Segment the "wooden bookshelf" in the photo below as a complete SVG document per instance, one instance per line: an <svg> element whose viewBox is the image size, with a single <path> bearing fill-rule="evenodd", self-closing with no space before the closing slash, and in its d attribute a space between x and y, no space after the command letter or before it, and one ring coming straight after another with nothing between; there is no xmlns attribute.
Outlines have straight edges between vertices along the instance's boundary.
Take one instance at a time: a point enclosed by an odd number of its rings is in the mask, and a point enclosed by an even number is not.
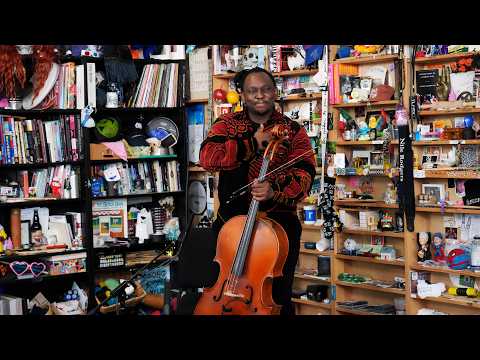
<svg viewBox="0 0 480 360"><path fill-rule="evenodd" d="M477 170L457 170L453 169L449 170L433 169L435 170L425 170L419 175L415 176L414 172L414 177L418 179L426 178L439 179L480 179L480 172Z"/></svg>
<svg viewBox="0 0 480 360"><path fill-rule="evenodd" d="M378 315L388 315L390 314L377 313L364 310L357 309L353 309L339 305L336 305L335 310L338 312L340 312L353 315L367 315L365 316L371 315L369 316Z"/></svg>
<svg viewBox="0 0 480 360"><path fill-rule="evenodd" d="M426 140L418 141L414 141L412 142L412 146L428 146L449 145L456 145L460 144L471 145L480 145L480 139L473 139L471 140L442 140L424 141Z"/></svg>
<svg viewBox="0 0 480 360"><path fill-rule="evenodd" d="M392 62L399 59L398 54L383 55L374 54L372 55L366 55L358 57L351 57L339 59L336 59L332 62L342 64L348 64L357 65L377 63L386 62Z"/></svg>
<svg viewBox="0 0 480 360"><path fill-rule="evenodd" d="M416 65L424 65L432 63L444 62L455 61L462 58L469 57L475 55L475 52L463 52L461 53L455 53L442 55L438 55L425 57L419 57L415 58L415 61Z"/></svg>
<svg viewBox="0 0 480 360"><path fill-rule="evenodd" d="M341 259L345 260L362 262L367 263L381 264L385 265L400 266L402 267L406 265L404 261L396 260L385 260L377 259L372 257L356 256L352 256L340 254L335 254L335 258L337 259Z"/></svg>
<svg viewBox="0 0 480 360"><path fill-rule="evenodd" d="M316 255L331 256L333 252L331 250L327 251L321 251L309 249L301 248L300 251L300 253L305 254Z"/></svg>
<svg viewBox="0 0 480 360"><path fill-rule="evenodd" d="M332 303L327 304L320 302L309 300L301 299L297 298L293 298L291 299L293 303L308 305L317 307L330 310L332 309Z"/></svg>
<svg viewBox="0 0 480 360"><path fill-rule="evenodd" d="M387 204L383 201L373 200L375 201L361 200L335 200L334 203L335 206L354 206L363 207L378 208L397 209L399 205L395 204Z"/></svg>
<svg viewBox="0 0 480 360"><path fill-rule="evenodd" d="M463 275L473 277L479 277L480 279L480 272L478 272L467 270L454 270L447 267L443 267L427 266L418 264L416 265L411 265L410 268L414 270L421 271L426 271L434 273L450 274L457 275Z"/></svg>
<svg viewBox="0 0 480 360"><path fill-rule="evenodd" d="M441 303L459 306L469 307L471 308L480 309L480 300L474 298L470 298L461 296L456 297L444 295L443 295L439 297L427 297L423 299L417 298L416 297L417 300Z"/></svg>
<svg viewBox="0 0 480 360"><path fill-rule="evenodd" d="M400 100L388 100L386 101L369 102L349 103L345 103L335 104L331 106L334 108L345 108L366 107L387 106L393 106L398 104Z"/></svg>
<svg viewBox="0 0 480 360"><path fill-rule="evenodd" d="M280 97L277 101L292 101L307 100L320 99L322 98L322 94L320 93L313 93L309 94L299 94L289 95L284 97Z"/></svg>
<svg viewBox="0 0 480 360"><path fill-rule="evenodd" d="M348 228L343 228L341 233L349 234L366 235L383 236L388 237L399 238L403 239L404 237L404 233L402 232L381 231L371 231L362 229Z"/></svg>
<svg viewBox="0 0 480 360"><path fill-rule="evenodd" d="M275 77L303 76L308 75L313 75L317 74L319 70L318 68L313 68L315 69L303 69L288 71L274 72L271 74Z"/></svg>
<svg viewBox="0 0 480 360"><path fill-rule="evenodd" d="M339 140L335 143L339 146L359 146L363 145L367 146L374 145L381 145L383 144L383 140L363 141L353 141ZM392 139L391 144L398 144L398 140L393 140Z"/></svg>
<svg viewBox="0 0 480 360"><path fill-rule="evenodd" d="M336 280L335 283L336 285L349 287L362 289L375 291L384 293L400 295L405 295L405 290L401 289L393 288L385 288L369 284L363 283L353 283Z"/></svg>
<svg viewBox="0 0 480 360"><path fill-rule="evenodd" d="M295 273L295 277L300 279L311 280L319 283L330 284L331 280L330 278L326 279L321 278L316 276L311 275L307 275L299 273Z"/></svg>
<svg viewBox="0 0 480 360"><path fill-rule="evenodd" d="M208 98L204 98L206 99L191 99L186 101L187 106L188 105L193 104L197 104L208 103Z"/></svg>
<svg viewBox="0 0 480 360"><path fill-rule="evenodd" d="M416 212L437 213L455 213L476 214L480 214L480 207L472 206L448 206L442 209L440 206L431 207L427 207L417 206L415 209Z"/></svg>
<svg viewBox="0 0 480 360"><path fill-rule="evenodd" d="M476 108L468 107L469 108L464 108L448 110L423 110L419 111L419 115L424 117L429 116L437 116L456 115L467 114L480 113L480 108Z"/></svg>

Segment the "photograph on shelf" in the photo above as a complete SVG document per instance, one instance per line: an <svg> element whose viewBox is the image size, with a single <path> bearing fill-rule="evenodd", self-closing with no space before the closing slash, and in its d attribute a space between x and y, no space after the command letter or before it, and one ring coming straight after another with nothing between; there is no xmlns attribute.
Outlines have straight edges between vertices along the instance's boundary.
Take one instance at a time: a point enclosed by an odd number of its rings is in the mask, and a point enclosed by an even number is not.
<svg viewBox="0 0 480 360"><path fill-rule="evenodd" d="M422 193L435 199L436 203L438 203L444 200L445 198L445 185L443 184L422 184Z"/></svg>

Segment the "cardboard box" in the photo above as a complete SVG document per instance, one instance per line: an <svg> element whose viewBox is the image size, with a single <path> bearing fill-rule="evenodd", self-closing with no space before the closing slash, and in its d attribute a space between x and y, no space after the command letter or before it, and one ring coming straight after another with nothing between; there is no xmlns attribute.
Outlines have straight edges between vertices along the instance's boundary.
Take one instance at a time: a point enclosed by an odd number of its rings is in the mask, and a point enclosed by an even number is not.
<svg viewBox="0 0 480 360"><path fill-rule="evenodd" d="M99 143L101 144L90 144L90 159L93 160L102 160L115 159L122 160L115 154L114 154L112 150L108 148L103 144Z"/></svg>

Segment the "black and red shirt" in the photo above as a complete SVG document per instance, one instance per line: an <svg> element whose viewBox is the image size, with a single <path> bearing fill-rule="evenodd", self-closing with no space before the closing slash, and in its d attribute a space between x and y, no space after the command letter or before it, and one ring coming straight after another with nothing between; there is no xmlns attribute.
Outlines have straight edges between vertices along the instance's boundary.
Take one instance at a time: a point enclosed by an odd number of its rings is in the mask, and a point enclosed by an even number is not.
<svg viewBox="0 0 480 360"><path fill-rule="evenodd" d="M232 192L249 183L258 177L263 160L263 154L259 151L254 135L260 125L250 120L247 111L243 111L223 115L215 121L201 146L200 157L200 165L208 171L220 171L218 192L220 203L218 214L226 221L231 217L240 214L246 214L251 200L250 192L228 204L226 202ZM290 167L275 173L266 178L271 183L274 193L273 199L260 203L260 210L268 212L295 212L297 203L309 194L315 174L315 158L312 151ZM279 145L268 167L269 171L304 153L308 150L312 149L309 138L303 126L274 110L271 117L264 125L264 130L268 130L278 124L283 125L288 132L288 138Z"/></svg>

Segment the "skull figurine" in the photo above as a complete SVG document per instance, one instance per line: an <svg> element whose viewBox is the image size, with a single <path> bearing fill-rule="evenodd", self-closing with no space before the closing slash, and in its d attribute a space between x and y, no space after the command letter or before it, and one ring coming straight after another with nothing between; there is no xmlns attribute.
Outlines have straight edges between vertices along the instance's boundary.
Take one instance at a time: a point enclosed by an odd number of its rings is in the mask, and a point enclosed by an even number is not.
<svg viewBox="0 0 480 360"><path fill-rule="evenodd" d="M256 48L250 47L248 48L247 48L245 53L243 57L243 67L244 69L248 69L255 68L258 64L258 49Z"/></svg>

